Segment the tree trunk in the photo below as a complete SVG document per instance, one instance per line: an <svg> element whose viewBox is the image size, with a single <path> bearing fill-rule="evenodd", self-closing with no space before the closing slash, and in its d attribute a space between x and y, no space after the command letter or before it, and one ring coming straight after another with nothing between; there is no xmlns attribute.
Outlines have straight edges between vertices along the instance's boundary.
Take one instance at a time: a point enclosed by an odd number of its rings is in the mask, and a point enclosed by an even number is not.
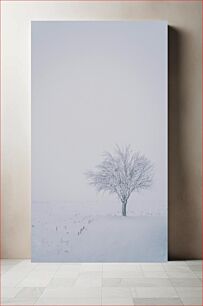
<svg viewBox="0 0 203 306"><path fill-rule="evenodd" d="M122 202L122 216L126 216L126 211L127 201L123 201L125 202Z"/></svg>

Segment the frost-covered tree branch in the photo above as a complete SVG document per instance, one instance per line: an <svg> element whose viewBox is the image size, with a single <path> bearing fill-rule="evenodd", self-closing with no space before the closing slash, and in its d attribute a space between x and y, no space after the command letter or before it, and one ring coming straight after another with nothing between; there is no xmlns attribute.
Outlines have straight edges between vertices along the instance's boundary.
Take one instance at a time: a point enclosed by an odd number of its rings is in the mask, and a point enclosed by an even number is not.
<svg viewBox="0 0 203 306"><path fill-rule="evenodd" d="M98 192L102 191L107 192L111 194L116 194L122 203L122 215L126 217L126 210L127 202L131 194L136 191L140 191L142 189L147 189L151 186L153 177L153 168L152 164L145 156L131 150L130 146L123 148L123 149L116 145L114 154L107 152L104 153L104 158L101 164L97 165L95 171L88 171L86 174L89 183L95 187Z"/></svg>

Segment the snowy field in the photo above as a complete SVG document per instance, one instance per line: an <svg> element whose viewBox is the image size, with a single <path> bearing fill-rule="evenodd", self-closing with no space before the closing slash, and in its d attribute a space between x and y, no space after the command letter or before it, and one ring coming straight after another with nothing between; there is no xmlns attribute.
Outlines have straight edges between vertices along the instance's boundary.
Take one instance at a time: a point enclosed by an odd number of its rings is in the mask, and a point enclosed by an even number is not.
<svg viewBox="0 0 203 306"><path fill-rule="evenodd" d="M101 213L99 209L91 209L91 206L79 205L69 205L66 203L55 204L47 203L33 203L32 208L32 261L39 261L62 262L147 262L167 261L167 218L159 212L154 214L141 212L135 212L129 209L127 217L121 217L119 207L113 212L114 207L109 213L105 215Z"/></svg>

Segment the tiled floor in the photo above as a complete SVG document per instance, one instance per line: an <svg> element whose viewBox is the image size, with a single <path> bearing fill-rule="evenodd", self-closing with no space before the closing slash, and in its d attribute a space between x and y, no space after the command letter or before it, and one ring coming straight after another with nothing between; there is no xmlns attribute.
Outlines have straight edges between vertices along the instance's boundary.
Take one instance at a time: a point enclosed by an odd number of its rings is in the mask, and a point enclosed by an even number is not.
<svg viewBox="0 0 203 306"><path fill-rule="evenodd" d="M1 281L2 289L1 293L2 297L1 305L127 305L202 305L202 261L185 261L162 263L150 263L142 264L135 263L117 264L108 263L103 264L97 263L79 264L57 263L31 263L30 260L1 260Z"/></svg>

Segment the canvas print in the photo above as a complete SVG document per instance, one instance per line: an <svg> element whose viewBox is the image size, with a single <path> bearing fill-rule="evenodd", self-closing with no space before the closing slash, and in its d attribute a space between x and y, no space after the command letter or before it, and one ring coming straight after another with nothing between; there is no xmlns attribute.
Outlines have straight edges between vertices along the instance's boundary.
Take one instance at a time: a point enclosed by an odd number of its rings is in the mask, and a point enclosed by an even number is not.
<svg viewBox="0 0 203 306"><path fill-rule="evenodd" d="M32 46L31 50L32 122L32 261L67 262L161 262L167 260L167 23L163 21L33 21L31 29Z"/></svg>

